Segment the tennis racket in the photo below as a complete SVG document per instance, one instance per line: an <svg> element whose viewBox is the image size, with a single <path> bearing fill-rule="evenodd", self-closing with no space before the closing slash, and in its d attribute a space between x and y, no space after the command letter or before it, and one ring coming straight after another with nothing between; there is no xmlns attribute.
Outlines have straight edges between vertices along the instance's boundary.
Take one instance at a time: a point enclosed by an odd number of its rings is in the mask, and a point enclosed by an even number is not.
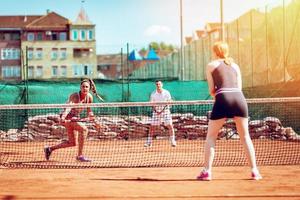
<svg viewBox="0 0 300 200"><path fill-rule="evenodd" d="M59 124L64 125L62 124L73 122L81 122L86 123L90 122L93 123L94 126L98 129L102 127L100 121L95 118L93 119L87 118L83 118L73 117L73 118L65 120L63 121L65 122L59 122Z"/></svg>

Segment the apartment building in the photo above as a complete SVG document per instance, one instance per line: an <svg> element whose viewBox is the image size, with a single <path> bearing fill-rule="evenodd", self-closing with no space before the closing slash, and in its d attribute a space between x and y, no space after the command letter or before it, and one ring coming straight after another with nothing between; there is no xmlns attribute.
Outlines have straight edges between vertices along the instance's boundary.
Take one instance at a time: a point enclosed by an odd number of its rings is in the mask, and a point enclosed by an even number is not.
<svg viewBox="0 0 300 200"><path fill-rule="evenodd" d="M82 7L75 22L72 22L68 19L54 12L48 12L44 15L34 16L0 16L0 50L1 54L0 63L0 79L5 80L15 80L34 79L38 80L59 79L79 78L86 77L97 78L97 72L96 42L95 37L95 25L90 22L83 8Z"/></svg>

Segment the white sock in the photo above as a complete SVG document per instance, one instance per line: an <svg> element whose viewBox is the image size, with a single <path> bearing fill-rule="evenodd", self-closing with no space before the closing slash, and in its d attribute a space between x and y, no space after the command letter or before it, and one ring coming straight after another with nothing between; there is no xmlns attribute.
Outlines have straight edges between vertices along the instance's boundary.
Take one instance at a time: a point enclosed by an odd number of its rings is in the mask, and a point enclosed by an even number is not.
<svg viewBox="0 0 300 200"><path fill-rule="evenodd" d="M171 141L175 141L175 136L173 135L169 137L171 138L170 139Z"/></svg>
<svg viewBox="0 0 300 200"><path fill-rule="evenodd" d="M148 136L147 141L147 143L151 143L152 137L150 136Z"/></svg>
<svg viewBox="0 0 300 200"><path fill-rule="evenodd" d="M255 174L259 174L259 172L257 168L255 168L257 167L253 168L252 167L251 172Z"/></svg>

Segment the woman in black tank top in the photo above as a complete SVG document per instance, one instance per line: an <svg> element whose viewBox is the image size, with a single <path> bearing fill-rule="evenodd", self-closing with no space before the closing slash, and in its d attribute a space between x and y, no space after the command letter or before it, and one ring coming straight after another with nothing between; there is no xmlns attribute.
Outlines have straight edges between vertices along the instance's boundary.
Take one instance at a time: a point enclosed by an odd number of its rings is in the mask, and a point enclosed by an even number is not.
<svg viewBox="0 0 300 200"><path fill-rule="evenodd" d="M234 63L232 59L228 58L228 54L229 50L228 45L224 42L218 42L213 45L213 50L217 59L208 64L206 74L210 93L214 100L215 100L208 126L208 131L205 144L205 157L204 168L197 178L199 180L212 180L212 173L211 173L215 150L214 149L219 130L221 129L227 118L232 118L235 122L237 130L240 136L240 139L244 147L247 158L251 168L251 178L254 180L258 180L262 178L257 168L254 147L249 134L248 125L248 109L246 101L241 89L242 88L241 75L238 65Z"/></svg>
<svg viewBox="0 0 300 200"><path fill-rule="evenodd" d="M78 153L75 160L82 162L90 162L91 160L83 156L83 148L85 137L87 136L88 130L86 126L82 121L90 121L95 119L92 110L87 106L87 118L80 118L80 113L85 109L81 108L77 108L65 109L61 115L61 123L65 126L68 136L68 141L64 142L60 144L49 147L45 147L44 150L46 160L49 160L51 153L55 150L62 148L72 147L76 145L75 132L78 132ZM71 94L67 103L72 104L85 104L93 102L93 96L89 93L91 87L96 87L91 84L95 84L89 79L84 79L81 83L80 87L80 91L75 93Z"/></svg>

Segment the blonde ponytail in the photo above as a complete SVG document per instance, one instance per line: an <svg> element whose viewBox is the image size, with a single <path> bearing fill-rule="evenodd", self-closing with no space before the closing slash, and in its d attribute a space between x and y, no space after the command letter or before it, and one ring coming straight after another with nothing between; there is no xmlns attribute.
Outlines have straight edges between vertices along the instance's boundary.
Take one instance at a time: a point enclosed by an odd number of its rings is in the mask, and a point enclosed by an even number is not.
<svg viewBox="0 0 300 200"><path fill-rule="evenodd" d="M213 48L213 50L218 57L222 59L224 59L224 63L227 65L231 65L233 61L233 59L229 57L229 48L227 43L222 41L217 41L219 42L214 43Z"/></svg>

